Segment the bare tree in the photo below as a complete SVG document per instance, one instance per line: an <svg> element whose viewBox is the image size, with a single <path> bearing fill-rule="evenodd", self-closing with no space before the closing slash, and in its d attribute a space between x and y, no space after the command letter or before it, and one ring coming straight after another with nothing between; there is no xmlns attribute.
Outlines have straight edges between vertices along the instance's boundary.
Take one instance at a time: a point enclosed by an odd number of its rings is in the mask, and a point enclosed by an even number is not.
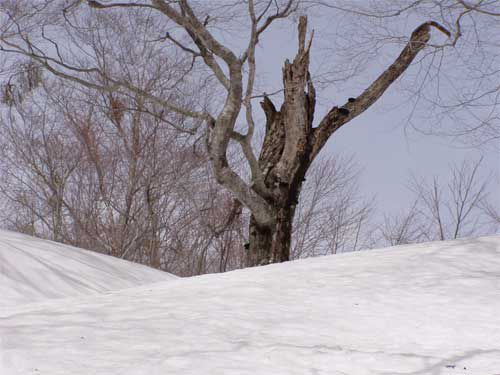
<svg viewBox="0 0 500 375"><path fill-rule="evenodd" d="M366 238L369 227L373 205L362 200L359 193L359 178L361 170L352 157L320 158L307 172L294 221L292 237L292 258L298 258L321 255L332 254L338 252L354 251L367 247Z"/></svg>
<svg viewBox="0 0 500 375"><path fill-rule="evenodd" d="M380 234L382 237L384 243L393 246L397 245L422 242L424 230L420 221L420 213L418 209L419 199L416 199L409 209L405 212L401 212L400 214L391 216L387 214L384 218L384 222L380 229Z"/></svg>
<svg viewBox="0 0 500 375"><path fill-rule="evenodd" d="M482 207L486 215L490 218L491 222L495 225L500 226L500 212L491 202L485 201L487 202L483 202L483 206Z"/></svg>
<svg viewBox="0 0 500 375"><path fill-rule="evenodd" d="M309 168L333 133L371 107L407 69L421 51L433 44L442 50L447 46L454 47L461 33L460 24L451 32L434 20L422 22L412 33L394 62L358 95L348 99L340 106L333 105L324 117L315 123L316 89L309 70L313 33L308 34L306 16L300 16L298 24L298 51L293 61L286 61L283 68L283 103L279 106L266 94L260 96L265 116L265 137L258 156L252 146L256 125L251 102L256 98L255 87L257 68L255 53L259 42L270 25L293 14L301 6L298 0L274 1L257 1L205 4L184 0L175 1L155 0L141 2L95 1L66 1L46 0L34 5L23 2L9 6L4 12L0 40L0 47L4 53L23 56L61 79L106 95L130 96L139 95L148 106L196 120L190 130L196 134L200 123L206 124L205 136L208 153L216 180L232 193L236 199L250 211L248 266L290 260L292 225L304 179ZM109 43L110 39L123 40L119 33L124 32L118 23L109 32L114 33L96 54L92 54L82 47L103 40L98 29L106 17L112 20L126 13L129 19L151 17L156 28L134 30L144 43L156 43L160 52L163 47L191 62L171 90L163 90L154 86L148 91L117 69L112 69L115 43ZM214 103L184 103L181 99L190 94L188 83L204 77L213 77L218 84L217 95L209 95ZM249 26L250 35L242 52L231 48L216 28L230 20ZM231 142L240 145L251 174L248 180L232 166L227 156ZM431 30L436 30L452 40L446 44L430 43ZM158 58L153 60L151 72L158 71L158 76L168 75ZM239 117L244 117L246 131L237 131ZM470 13L479 11L477 6L471 6ZM75 54L76 41L82 53ZM56 37L57 32L66 36L61 40ZM159 36L158 30L166 30Z"/></svg>
<svg viewBox="0 0 500 375"><path fill-rule="evenodd" d="M206 156L189 133L182 137L179 128L182 124L177 121L176 128L164 124L164 119L149 115L139 98L96 96L89 92L70 90L45 78L36 95L27 96L8 111L0 123L2 135L0 154L0 192L8 208L1 215L7 228L99 251L159 268L181 275L189 275L240 268L242 263L236 257L239 248L241 258L243 240L236 235L242 229L225 219L226 213L218 201L223 195L206 163ZM220 265L215 265L220 250Z"/></svg>
<svg viewBox="0 0 500 375"><path fill-rule="evenodd" d="M489 234L498 229L498 222L488 217L491 213L492 205L488 203L488 189L490 181L490 177L481 177L481 168L482 158L475 161L464 161L459 165L452 166L449 181L443 184L439 178L435 177L430 181L420 178L412 178L411 189L415 195L415 201L408 210L397 216L387 216L380 230L384 242L393 245L426 241L455 239L468 236Z"/></svg>
<svg viewBox="0 0 500 375"><path fill-rule="evenodd" d="M435 235L429 234L430 238L436 238L441 240L469 236L476 232L481 223L480 212L481 203L486 200L488 179L481 181L478 176L478 171L481 165L482 158L473 163L465 161L459 166L454 166L452 169L451 178L447 185L448 195L448 199L443 199L443 187L440 186L438 178L434 178L431 185L419 184L415 181L414 188L421 198L423 204L426 209L427 217L434 225Z"/></svg>

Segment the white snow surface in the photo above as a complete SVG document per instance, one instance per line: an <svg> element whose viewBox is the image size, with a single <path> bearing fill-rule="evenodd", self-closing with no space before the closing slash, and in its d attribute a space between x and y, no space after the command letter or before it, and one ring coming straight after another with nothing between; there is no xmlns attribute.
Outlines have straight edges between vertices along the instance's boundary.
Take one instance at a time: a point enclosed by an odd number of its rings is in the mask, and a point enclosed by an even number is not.
<svg viewBox="0 0 500 375"><path fill-rule="evenodd" d="M157 282L175 279L175 276L144 266L105 255L50 241L43 240L18 233L0 230L0 312L14 305L43 301L48 299L70 297L107 292Z"/></svg>
<svg viewBox="0 0 500 375"><path fill-rule="evenodd" d="M226 374L261 375L346 375L442 374L493 375L500 374L500 235L482 238L414 245L315 258L221 274L182 279L102 295L65 299L15 307L0 315L0 374L5 375L116 375L221 375Z"/></svg>

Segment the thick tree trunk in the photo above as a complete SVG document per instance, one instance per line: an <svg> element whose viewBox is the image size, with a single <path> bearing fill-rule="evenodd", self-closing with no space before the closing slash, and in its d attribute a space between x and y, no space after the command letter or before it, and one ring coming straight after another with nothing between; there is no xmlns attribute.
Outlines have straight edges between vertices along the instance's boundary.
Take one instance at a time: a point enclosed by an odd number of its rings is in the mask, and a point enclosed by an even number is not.
<svg viewBox="0 0 500 375"><path fill-rule="evenodd" d="M272 171L268 176L268 180L273 182L269 184L275 186L273 199L270 203L274 220L274 226L260 226L252 215L249 227L249 245L247 261L247 266L255 266L282 262L290 260L290 255L292 227L296 209L303 181L306 173L310 165L310 150L308 147L301 160L299 160L292 176L292 181L288 184L279 183L276 175Z"/></svg>
<svg viewBox="0 0 500 375"><path fill-rule="evenodd" d="M276 223L273 228L259 226L252 216L249 228L249 237L250 241L248 250L247 265L251 267L273 263L284 262L290 260L290 250L292 229L295 207L291 206L276 209L275 213Z"/></svg>
<svg viewBox="0 0 500 375"><path fill-rule="evenodd" d="M266 226L260 226L252 214L250 221L249 228L249 242L247 251L247 258L246 262L249 267L268 264L272 254L274 228L270 228Z"/></svg>
<svg viewBox="0 0 500 375"><path fill-rule="evenodd" d="M271 224L265 226L258 222L256 217L252 216L249 231L248 266L253 266L288 261L290 257L290 251L292 227L296 206L305 174L311 162L312 140L313 133L312 126L315 103L315 91L311 81L308 69L309 65L309 52L310 42L306 44L307 21L305 17L301 17L299 24L299 50L293 62L286 61L283 70L284 94L284 102L278 111L270 99L266 96L261 104L266 116L266 133L262 149L258 161L264 175L266 188L271 192L271 196L266 197L274 220Z"/></svg>

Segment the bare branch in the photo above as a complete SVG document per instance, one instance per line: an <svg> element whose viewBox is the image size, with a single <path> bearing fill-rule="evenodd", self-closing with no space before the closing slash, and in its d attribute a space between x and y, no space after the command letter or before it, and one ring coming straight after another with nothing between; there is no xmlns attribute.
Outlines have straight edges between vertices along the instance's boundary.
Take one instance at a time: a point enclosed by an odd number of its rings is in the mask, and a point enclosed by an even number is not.
<svg viewBox="0 0 500 375"><path fill-rule="evenodd" d="M475 11L480 13L492 16L496 16L496 17L500 16L500 13L496 12L492 12L481 8L481 4L480 6L481 0L478 4L474 5L471 5L466 2L467 1L462 0L458 0L459 3L467 9L471 11Z"/></svg>
<svg viewBox="0 0 500 375"><path fill-rule="evenodd" d="M141 3L129 2L131 3L118 3L104 4L100 2L93 0L88 0L87 2L90 7L96 9L101 9L118 8L116 7L125 8L132 8L136 7L143 8L149 8L156 9L155 7L149 4Z"/></svg>
<svg viewBox="0 0 500 375"><path fill-rule="evenodd" d="M358 116L366 110L378 100L394 81L398 79L407 69L418 54L426 45L430 38L430 30L431 26L436 28L447 35L445 28L433 21L429 21L416 28L412 34L409 41L394 63L390 66L360 95L356 98L352 98L341 107L333 107L323 119L318 127L315 131L313 145L313 158L317 155L331 135L343 125Z"/></svg>

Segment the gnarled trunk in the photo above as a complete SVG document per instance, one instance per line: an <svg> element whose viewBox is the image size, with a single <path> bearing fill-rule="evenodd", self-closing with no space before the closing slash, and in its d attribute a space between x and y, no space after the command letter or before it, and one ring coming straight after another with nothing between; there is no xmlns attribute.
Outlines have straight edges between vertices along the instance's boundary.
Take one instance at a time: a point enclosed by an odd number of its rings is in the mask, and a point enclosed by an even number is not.
<svg viewBox="0 0 500 375"><path fill-rule="evenodd" d="M249 267L268 264L272 256L272 252L274 232L274 228L259 225L253 214L250 219L249 230L249 240L247 258L246 262Z"/></svg>
<svg viewBox="0 0 500 375"><path fill-rule="evenodd" d="M301 17L299 25L299 51L291 64L287 59L283 68L284 100L279 112L269 98L265 97L261 104L266 116L266 132L262 149L258 160L259 166L263 172L266 187L271 193L266 199L269 205L274 221L269 225L262 225L252 216L249 229L249 244L247 262L248 266L253 266L286 261L290 259L290 251L292 227L295 211L305 174L312 161L311 157L314 131L312 127L315 104L315 91L310 78L309 69L309 52L310 42L306 45L306 34L307 22L305 17Z"/></svg>
<svg viewBox="0 0 500 375"><path fill-rule="evenodd" d="M291 165L294 171L291 176L291 182L287 184L280 182L274 171L269 173L267 181L275 187L273 191L273 198L270 198L270 204L274 218L274 222L272 226L261 226L252 215L249 226L249 244L247 262L247 266L255 266L282 262L290 260L290 255L292 227L296 209L302 185L305 179L305 175L311 163L310 157L311 149L308 147L301 158Z"/></svg>
<svg viewBox="0 0 500 375"><path fill-rule="evenodd" d="M247 260L247 266L251 267L273 263L284 262L290 260L290 252L292 228L295 210L295 206L276 208L274 214L276 218L275 224L272 228L259 226L254 217L251 217L249 228L249 246Z"/></svg>

